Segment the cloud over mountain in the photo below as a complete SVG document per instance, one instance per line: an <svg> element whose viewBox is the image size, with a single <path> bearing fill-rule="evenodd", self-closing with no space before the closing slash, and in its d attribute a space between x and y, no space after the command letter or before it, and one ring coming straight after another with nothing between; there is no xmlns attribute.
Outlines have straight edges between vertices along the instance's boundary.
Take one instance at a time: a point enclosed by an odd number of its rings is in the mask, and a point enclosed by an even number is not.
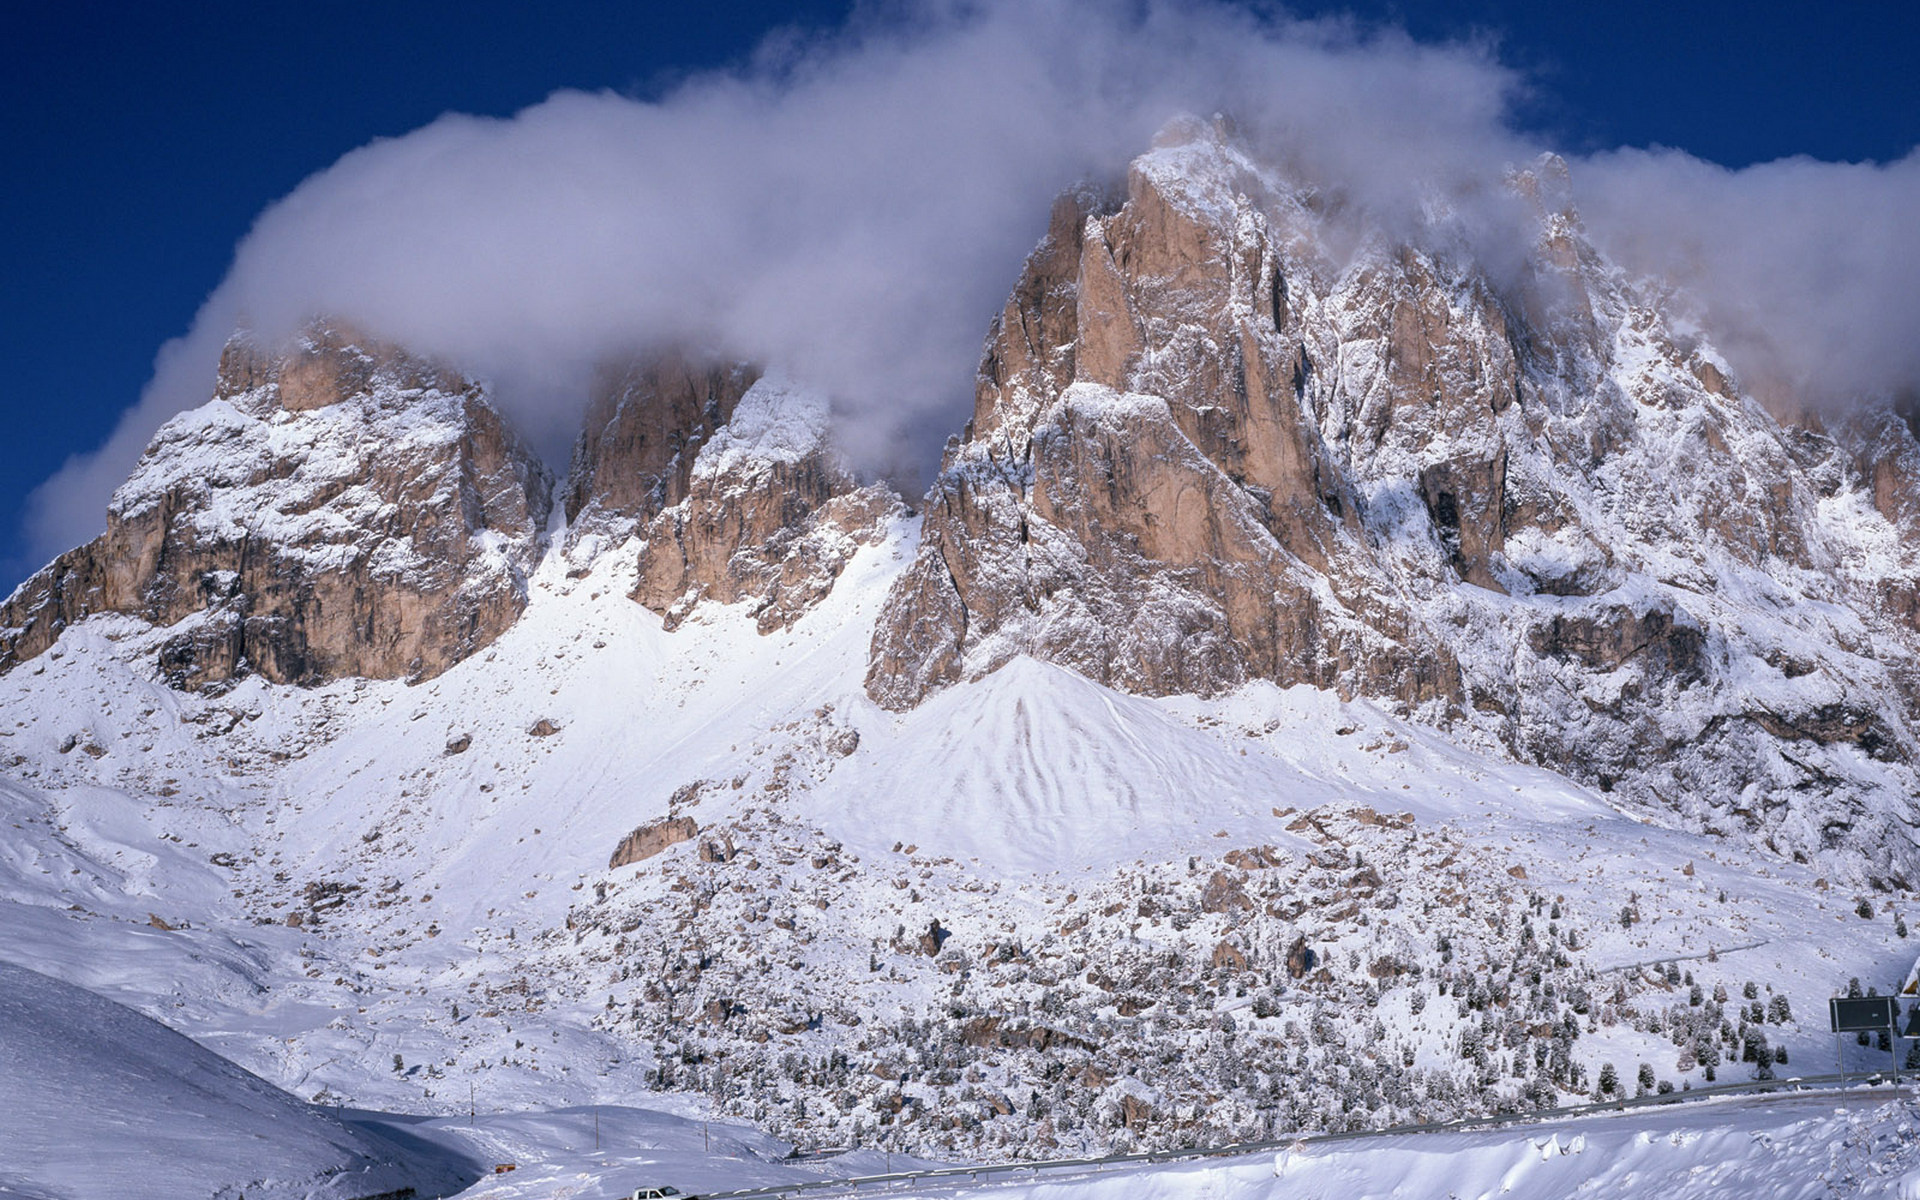
<svg viewBox="0 0 1920 1200"><path fill-rule="evenodd" d="M862 13L837 32L776 36L745 66L690 78L656 98L562 92L506 120L455 115L349 153L263 213L187 334L161 350L153 380L106 445L72 461L34 494L31 534L38 551L55 552L95 531L106 499L160 421L206 398L221 343L240 323L275 336L325 311L494 379L502 402L550 453L569 441L592 363L658 341L688 342L778 366L833 393L845 446L867 466L918 467L966 417L981 338L1061 188L1115 176L1164 121L1181 112L1229 112L1264 150L1359 213L1410 229L1435 194L1448 196L1476 230L1503 229L1495 184L1505 166L1541 149L1512 130L1509 103L1524 83L1484 44L1420 45L1399 32L1257 15L1212 0L927 2ZM1612 153L1575 164L1575 186L1606 246L1638 269L1677 271L1740 366L1837 392L1897 388L1920 376L1907 334L1916 310L1920 159L1880 167L1788 162L1733 173L1669 151Z"/></svg>

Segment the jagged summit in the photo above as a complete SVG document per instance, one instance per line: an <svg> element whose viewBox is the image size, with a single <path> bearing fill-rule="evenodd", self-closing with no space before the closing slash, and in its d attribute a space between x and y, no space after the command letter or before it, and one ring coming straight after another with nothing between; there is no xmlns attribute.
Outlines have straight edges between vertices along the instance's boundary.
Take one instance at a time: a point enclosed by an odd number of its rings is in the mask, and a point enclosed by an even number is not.
<svg viewBox="0 0 1920 1200"><path fill-rule="evenodd" d="M831 446L828 398L781 376L762 376L742 395L729 420L697 454L684 500L659 512L643 529L633 596L674 628L704 599L726 604L749 601L761 632L790 625L828 593L859 546L880 541L903 506L885 484L860 485Z"/></svg>
<svg viewBox="0 0 1920 1200"><path fill-rule="evenodd" d="M484 388L450 369L332 322L318 322L281 348L237 334L224 350L213 400L165 424L109 504L106 533L54 562L19 587L0 613L0 670L39 655L70 625L96 614L123 613L177 630L159 653L157 670L181 687L218 686L249 672L280 683L308 683L345 675L384 678L432 676L499 636L525 605L525 575L538 560L552 489L547 473L489 403Z"/></svg>
<svg viewBox="0 0 1920 1200"><path fill-rule="evenodd" d="M1183 122L1135 162L1116 212L1063 201L987 341L973 422L929 492L921 550L876 627L868 693L896 709L1025 654L1060 663L1117 688L1150 694L1219 693L1259 678L1399 700L1428 720L1494 737L1511 752L1708 828L1754 831L1789 856L1857 846L1895 878L1912 877L1913 610L1888 603L1915 575L1913 543L1888 523L1912 479L1895 465L1913 454L1885 418L1860 418L1878 432L1785 426L1739 391L1724 361L1696 331L1668 319L1660 286L1626 277L1584 237L1564 162L1548 157L1510 179L1536 220L1523 271L1492 274L1470 258L1370 234L1349 257L1317 208L1215 125Z"/></svg>
<svg viewBox="0 0 1920 1200"><path fill-rule="evenodd" d="M572 572L583 576L601 555L629 546L637 557L629 593L674 628L702 601L751 604L763 630L786 626L823 598L856 548L881 537L900 502L884 484L862 485L844 465L831 444L827 397L755 366L667 349L626 361L601 372L574 454L566 495L568 523L563 547Z"/></svg>
<svg viewBox="0 0 1920 1200"><path fill-rule="evenodd" d="M587 563L600 551L621 544L662 510L684 501L700 446L728 421L741 398L760 373L753 367L669 348L605 365L596 376L564 490L564 506L568 524L566 543L570 558Z"/></svg>

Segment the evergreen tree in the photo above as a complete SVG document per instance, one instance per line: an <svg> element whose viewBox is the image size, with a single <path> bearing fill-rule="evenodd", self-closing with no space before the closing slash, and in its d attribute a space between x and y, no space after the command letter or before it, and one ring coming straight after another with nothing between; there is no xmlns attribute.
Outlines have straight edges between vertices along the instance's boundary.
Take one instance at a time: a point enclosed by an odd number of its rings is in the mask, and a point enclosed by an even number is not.
<svg viewBox="0 0 1920 1200"><path fill-rule="evenodd" d="M1619 1080L1617 1070L1611 1062L1605 1062L1602 1066L1596 1086L1595 1097L1599 1099L1618 1094Z"/></svg>

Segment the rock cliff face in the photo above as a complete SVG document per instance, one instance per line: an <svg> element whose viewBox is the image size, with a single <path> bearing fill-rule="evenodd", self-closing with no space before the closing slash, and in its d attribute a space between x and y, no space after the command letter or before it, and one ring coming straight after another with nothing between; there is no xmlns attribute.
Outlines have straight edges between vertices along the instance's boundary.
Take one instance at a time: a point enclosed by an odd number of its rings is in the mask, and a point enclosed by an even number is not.
<svg viewBox="0 0 1920 1200"><path fill-rule="evenodd" d="M837 576L860 545L878 541L901 505L884 485L861 486L831 452L826 399L794 384L741 365L720 366L669 351L605 373L577 447L567 491L567 552L577 568L633 537L640 539L632 598L661 614L669 630L683 621L702 601L749 604L762 633L788 626L829 593Z"/></svg>
<svg viewBox="0 0 1920 1200"><path fill-rule="evenodd" d="M157 668L178 687L217 687L251 671L275 682L312 683L347 675L383 678L432 676L490 642L513 622L525 604L525 577L539 555L552 490L549 477L490 407L482 388L448 370L333 324L309 328L288 350L270 350L239 336L226 346L213 400L164 425L110 505L105 535L61 557L19 587L0 612L0 671L45 651L65 627L95 613L122 613L176 629L160 651Z"/></svg>
<svg viewBox="0 0 1920 1200"><path fill-rule="evenodd" d="M861 545L879 542L902 505L884 484L860 486L834 456L827 437L829 416L825 398L777 378L765 377L752 384L723 428L702 448L692 468L684 499L654 516L644 527L634 598L662 615L668 628L676 626L704 599L726 604L748 602L762 633L789 626L828 594L842 569Z"/></svg>
<svg viewBox="0 0 1920 1200"><path fill-rule="evenodd" d="M700 447L725 424L759 372L738 364L721 364L669 349L605 367L595 381L581 433L575 448L563 499L568 523L566 546L571 558L582 563L631 536L662 510L685 500Z"/></svg>
<svg viewBox="0 0 1920 1200"><path fill-rule="evenodd" d="M1258 679L1396 699L1433 721L1497 738L1514 753L1617 792L1623 801L1703 827L1749 830L1782 853L1806 858L1843 844L1867 851L1886 881L1913 877L1916 562L1920 444L1891 410L1869 409L1832 428L1782 423L1740 392L1725 361L1671 313L1671 297L1614 269L1586 241L1560 162L1548 159L1510 181L1534 235L1522 267L1492 275L1440 224L1412 244L1361 227L1250 158L1217 128L1186 122L1132 166L1123 202L1065 198L988 338L972 420L928 494L922 544L876 627L867 690L884 706L909 708L937 688L1032 654L1130 691L1215 693Z"/></svg>

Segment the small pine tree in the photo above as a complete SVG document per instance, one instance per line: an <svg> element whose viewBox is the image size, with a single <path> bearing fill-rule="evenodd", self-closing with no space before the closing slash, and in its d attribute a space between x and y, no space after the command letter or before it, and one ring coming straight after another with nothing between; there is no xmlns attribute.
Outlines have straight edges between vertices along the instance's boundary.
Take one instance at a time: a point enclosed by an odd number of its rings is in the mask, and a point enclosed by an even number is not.
<svg viewBox="0 0 1920 1200"><path fill-rule="evenodd" d="M1637 1075L1637 1094L1644 1095L1654 1088L1656 1084L1654 1068L1648 1063L1641 1063L1638 1068Z"/></svg>
<svg viewBox="0 0 1920 1200"><path fill-rule="evenodd" d="M1611 1062L1605 1062L1602 1066L1596 1086L1596 1099L1617 1094L1619 1089L1619 1080L1617 1070Z"/></svg>
<svg viewBox="0 0 1920 1200"><path fill-rule="evenodd" d="M1859 901L1856 907L1856 913L1863 919L1871 919L1874 915L1874 909L1871 901L1863 897Z"/></svg>
<svg viewBox="0 0 1920 1200"><path fill-rule="evenodd" d="M1755 1000L1758 996L1758 987L1754 981L1749 980L1743 985L1742 994L1745 999L1750 1000Z"/></svg>
<svg viewBox="0 0 1920 1200"><path fill-rule="evenodd" d="M1770 1023L1781 1025L1792 1023L1792 1016L1790 1004L1784 993L1776 993L1768 1004L1767 1011L1767 1017Z"/></svg>
<svg viewBox="0 0 1920 1200"><path fill-rule="evenodd" d="M393 1055L392 1064L393 1071L397 1074L404 1072L403 1058L401 1054L397 1053Z"/></svg>
<svg viewBox="0 0 1920 1200"><path fill-rule="evenodd" d="M1903 939L1908 936L1908 929L1903 914L1895 913L1893 926L1896 936Z"/></svg>

